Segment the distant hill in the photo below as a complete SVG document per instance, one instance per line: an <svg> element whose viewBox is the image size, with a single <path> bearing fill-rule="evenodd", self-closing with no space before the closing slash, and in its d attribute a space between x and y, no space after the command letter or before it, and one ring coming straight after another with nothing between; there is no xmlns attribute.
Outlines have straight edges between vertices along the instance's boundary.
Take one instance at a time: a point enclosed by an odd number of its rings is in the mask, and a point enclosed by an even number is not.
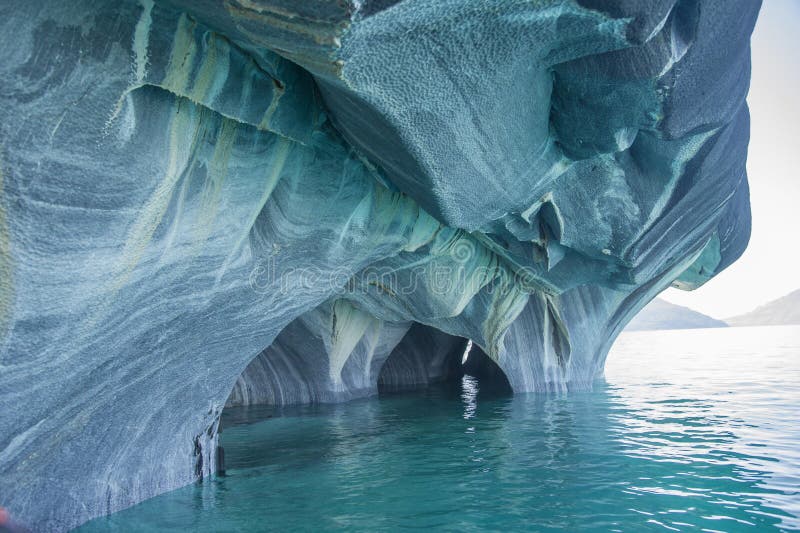
<svg viewBox="0 0 800 533"><path fill-rule="evenodd" d="M645 307L626 327L626 331L709 328L728 327L726 323L703 314L686 307L675 305L657 297Z"/></svg>
<svg viewBox="0 0 800 533"><path fill-rule="evenodd" d="M778 325L796 324L800 324L800 289L792 292L787 295L758 307L753 311L726 319L726 322L732 326Z"/></svg>

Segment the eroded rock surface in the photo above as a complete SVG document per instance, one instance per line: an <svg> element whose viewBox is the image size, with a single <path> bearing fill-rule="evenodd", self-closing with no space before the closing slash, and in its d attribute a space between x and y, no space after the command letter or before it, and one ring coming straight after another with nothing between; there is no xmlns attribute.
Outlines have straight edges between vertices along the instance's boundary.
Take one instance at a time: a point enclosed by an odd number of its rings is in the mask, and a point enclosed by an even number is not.
<svg viewBox="0 0 800 533"><path fill-rule="evenodd" d="M734 261L747 245L750 223L745 163L748 135L749 38L759 5L751 0L360 1L356 2L268 0L75 2L36 1L0 3L0 333L0 504L38 530L63 530L214 472L217 419L225 404L337 401L376 393L379 381L396 388L449 376L467 339L500 367L515 392L588 388L600 375L612 340L636 312L666 286L694 289Z"/></svg>

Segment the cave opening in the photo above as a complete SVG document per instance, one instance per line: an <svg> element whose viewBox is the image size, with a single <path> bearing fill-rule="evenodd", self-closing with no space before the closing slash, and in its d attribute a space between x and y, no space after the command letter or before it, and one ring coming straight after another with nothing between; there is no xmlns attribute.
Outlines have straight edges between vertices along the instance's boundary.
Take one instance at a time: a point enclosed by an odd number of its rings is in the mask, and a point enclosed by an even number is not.
<svg viewBox="0 0 800 533"><path fill-rule="evenodd" d="M476 392L505 395L513 393L510 384L502 369L473 340L449 335L428 326L415 324L403 340L392 352L381 368L377 382L379 395L391 394L423 389L434 386L455 386L458 392L467 387Z"/></svg>
<svg viewBox="0 0 800 533"><path fill-rule="evenodd" d="M318 311L313 311L289 324L274 340L272 344L255 356L234 383L222 411L220 429L284 415L316 406L339 404L353 399L434 389L452 395L460 396L467 392L476 397L510 395L512 390L506 375L496 362L471 340L445 333L433 327L418 323L399 325L384 324L373 334L365 333L361 340L352 347L344 362L337 366L331 363L338 357L331 350L331 343L324 335L327 331Z"/></svg>
<svg viewBox="0 0 800 533"><path fill-rule="evenodd" d="M468 389L482 392L483 394L500 395L511 395L513 391L505 373L495 361L476 344L470 340L467 344L462 357L462 387L466 393Z"/></svg>
<svg viewBox="0 0 800 533"><path fill-rule="evenodd" d="M474 417L480 402L511 395L512 390L506 375L496 362L471 340L447 334L432 327L416 323L391 331L384 329L370 340L366 336L350 352L339 373L331 373L333 357L319 333L316 322L305 317L288 325L268 347L254 357L235 382L222 411L219 426L219 434L214 460L217 475L225 475L226 468L247 466L253 455L260 455L240 442L242 435L260 431L241 428L273 419L283 419L277 426L291 425L308 414L326 420L330 414L334 419L362 407L347 400L370 397L384 405L376 409L394 409L409 402L423 403L433 409L449 409L455 399L464 405L462 417ZM381 342L395 334L394 341ZM401 401L398 405L390 395ZM250 443L258 448L262 444Z"/></svg>
<svg viewBox="0 0 800 533"><path fill-rule="evenodd" d="M284 406L335 404L358 398L414 391L444 384L460 387L468 380L472 389L478 386L482 392L497 394L511 394L512 390L506 375L496 362L484 352L478 344L466 338L450 335L430 326L414 323L391 333L396 340L383 343L389 329L384 325L380 335L356 344L338 372L332 372L330 348L319 334L318 324L307 316L290 323L278 336L272 344L254 357L235 382L225 404L224 417L228 422L249 419L252 415L273 416Z"/></svg>

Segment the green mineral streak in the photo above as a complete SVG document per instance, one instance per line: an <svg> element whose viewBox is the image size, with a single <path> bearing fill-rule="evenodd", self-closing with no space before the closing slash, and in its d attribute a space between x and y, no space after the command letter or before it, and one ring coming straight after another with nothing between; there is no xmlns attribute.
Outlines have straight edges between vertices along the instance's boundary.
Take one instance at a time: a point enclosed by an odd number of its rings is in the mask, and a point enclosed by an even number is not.
<svg viewBox="0 0 800 533"><path fill-rule="evenodd" d="M338 300L334 303L331 318L331 328L332 332L330 354L330 377L335 384L339 384L341 380L341 372L348 358L369 327L377 323L377 319L355 307L345 300Z"/></svg>

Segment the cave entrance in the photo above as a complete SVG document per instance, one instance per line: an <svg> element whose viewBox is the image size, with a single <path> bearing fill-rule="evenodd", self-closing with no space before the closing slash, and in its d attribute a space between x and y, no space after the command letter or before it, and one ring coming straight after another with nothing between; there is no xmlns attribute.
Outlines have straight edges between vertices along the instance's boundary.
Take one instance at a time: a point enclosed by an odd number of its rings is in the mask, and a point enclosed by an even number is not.
<svg viewBox="0 0 800 533"><path fill-rule="evenodd" d="M378 391L380 395L424 389L436 384L453 385L461 389L469 388L473 392L487 393L504 395L513 392L503 371L478 345L467 339L450 335L429 326L414 324L384 363L378 377Z"/></svg>
<svg viewBox="0 0 800 533"><path fill-rule="evenodd" d="M461 368L464 377L472 378L477 384L478 382L484 391L499 395L512 394L513 390L504 372L496 362L492 359L477 345L470 340L463 355Z"/></svg>
<svg viewBox="0 0 800 533"><path fill-rule="evenodd" d="M479 346L468 339L447 334L432 327L417 323L394 326L383 324L380 329L381 336L374 336L355 346L342 367L342 380L337 384L332 381L329 348L318 333L321 328L312 314L293 321L276 337L271 345L256 356L237 379L222 411L218 432L239 426L249 426L268 419L341 412L334 404L357 398L427 389L431 397L422 399L425 405L434 406L437 400L448 400L438 405L448 405L453 398L459 398L464 404L464 417L470 418L476 411L479 400L509 395L512 391L504 372ZM249 448L237 440L248 431L237 430L232 437L220 437L215 462L218 474L225 474L226 466L236 468L264 459L260 454L254 459ZM371 386L360 389L348 388L353 382L352 375L362 376ZM223 444L230 446L227 461ZM250 447L254 449L261 447L260 441ZM263 429L264 434L271 434L271 430Z"/></svg>
<svg viewBox="0 0 800 533"><path fill-rule="evenodd" d="M496 362L492 359L477 345L470 340L467 344L463 354L461 367L462 375L461 382L462 398L466 399L468 396L474 399L479 396L505 396L513 394L512 388L505 374Z"/></svg>

